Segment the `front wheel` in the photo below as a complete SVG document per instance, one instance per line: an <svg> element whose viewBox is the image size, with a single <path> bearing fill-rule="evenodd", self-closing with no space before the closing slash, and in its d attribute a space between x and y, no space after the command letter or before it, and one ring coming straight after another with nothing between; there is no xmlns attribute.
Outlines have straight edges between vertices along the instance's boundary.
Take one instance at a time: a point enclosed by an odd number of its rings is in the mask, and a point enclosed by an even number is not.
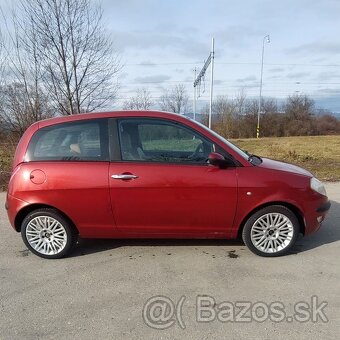
<svg viewBox="0 0 340 340"><path fill-rule="evenodd" d="M38 209L28 214L23 221L21 227L21 234L24 242L29 249L35 254L43 258L54 259L64 257L71 251L77 240L77 235L68 220L55 210L45 208L47 209Z"/></svg>
<svg viewBox="0 0 340 340"><path fill-rule="evenodd" d="M263 208L252 215L245 224L242 233L243 241L252 252L260 256L271 257L286 255L296 242L300 228L299 222L295 214L291 210L284 206L276 205Z"/></svg>

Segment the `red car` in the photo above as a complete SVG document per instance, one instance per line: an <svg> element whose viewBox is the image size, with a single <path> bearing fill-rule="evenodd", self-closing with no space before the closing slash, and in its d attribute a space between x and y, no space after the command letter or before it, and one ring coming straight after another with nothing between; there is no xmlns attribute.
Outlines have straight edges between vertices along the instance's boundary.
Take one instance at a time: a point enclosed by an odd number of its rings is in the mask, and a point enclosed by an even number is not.
<svg viewBox="0 0 340 340"><path fill-rule="evenodd" d="M9 183L6 206L10 222L14 229L21 234L26 245L33 253L45 258L60 258L69 253L79 237L84 238L209 238L232 239L241 236L251 251L262 256L276 256L286 254L294 244L299 233L306 235L316 231L325 217L330 205L323 185L309 172L296 166L248 154L201 124L180 115L153 111L122 111L116 112L85 114L50 119L35 123L25 132L18 145L14 159L12 176Z"/></svg>

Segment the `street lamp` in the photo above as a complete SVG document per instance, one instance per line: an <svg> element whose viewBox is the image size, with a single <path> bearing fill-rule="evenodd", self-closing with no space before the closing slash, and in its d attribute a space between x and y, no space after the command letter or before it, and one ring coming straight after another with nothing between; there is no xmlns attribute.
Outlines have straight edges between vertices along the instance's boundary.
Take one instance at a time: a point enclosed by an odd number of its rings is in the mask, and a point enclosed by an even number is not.
<svg viewBox="0 0 340 340"><path fill-rule="evenodd" d="M268 43L270 43L270 37L271 36L267 35L263 37L262 54L261 67L260 86L259 102L258 109L258 113L257 128L256 135L258 139L260 135L260 116L262 104L262 88L263 70L264 56L264 52L265 42Z"/></svg>

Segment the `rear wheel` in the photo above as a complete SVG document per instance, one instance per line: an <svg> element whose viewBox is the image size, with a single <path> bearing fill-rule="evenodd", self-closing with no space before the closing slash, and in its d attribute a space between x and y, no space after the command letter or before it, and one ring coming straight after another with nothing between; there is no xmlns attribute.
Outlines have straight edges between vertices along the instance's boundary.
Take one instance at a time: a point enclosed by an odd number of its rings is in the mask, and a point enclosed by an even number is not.
<svg viewBox="0 0 340 340"><path fill-rule="evenodd" d="M54 259L64 257L71 251L77 240L77 235L68 220L63 217L60 213L53 209L45 208L47 209L38 209L28 214L22 222L21 233L23 240L27 247L35 254L43 258Z"/></svg>
<svg viewBox="0 0 340 340"><path fill-rule="evenodd" d="M291 210L284 206L276 205L263 208L252 215L246 222L242 232L242 237L244 242L251 251L257 255L269 257L279 256L287 254L294 244L295 244L300 228L299 222L296 216Z"/></svg>

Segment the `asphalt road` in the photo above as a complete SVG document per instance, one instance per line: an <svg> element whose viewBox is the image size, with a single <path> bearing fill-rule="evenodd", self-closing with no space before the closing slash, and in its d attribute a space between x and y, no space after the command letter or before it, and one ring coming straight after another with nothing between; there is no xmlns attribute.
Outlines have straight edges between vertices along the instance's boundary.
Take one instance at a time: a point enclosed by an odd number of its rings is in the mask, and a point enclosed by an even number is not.
<svg viewBox="0 0 340 340"><path fill-rule="evenodd" d="M71 257L59 260L43 260L27 251L19 235L10 228L4 208L5 193L0 193L0 339L215 339L336 339L340 336L340 183L326 185L332 204L332 208L321 229L316 234L300 239L290 255L278 258L263 258L255 256L238 241L147 241L87 240L80 243ZM284 309L285 313L273 313L274 302ZM297 302L308 313L293 313ZM166 298L161 304L151 297L159 295ZM167 309L161 315L161 307L168 303ZM205 310L203 303L210 304ZM213 300L216 304L212 311Z"/></svg>

